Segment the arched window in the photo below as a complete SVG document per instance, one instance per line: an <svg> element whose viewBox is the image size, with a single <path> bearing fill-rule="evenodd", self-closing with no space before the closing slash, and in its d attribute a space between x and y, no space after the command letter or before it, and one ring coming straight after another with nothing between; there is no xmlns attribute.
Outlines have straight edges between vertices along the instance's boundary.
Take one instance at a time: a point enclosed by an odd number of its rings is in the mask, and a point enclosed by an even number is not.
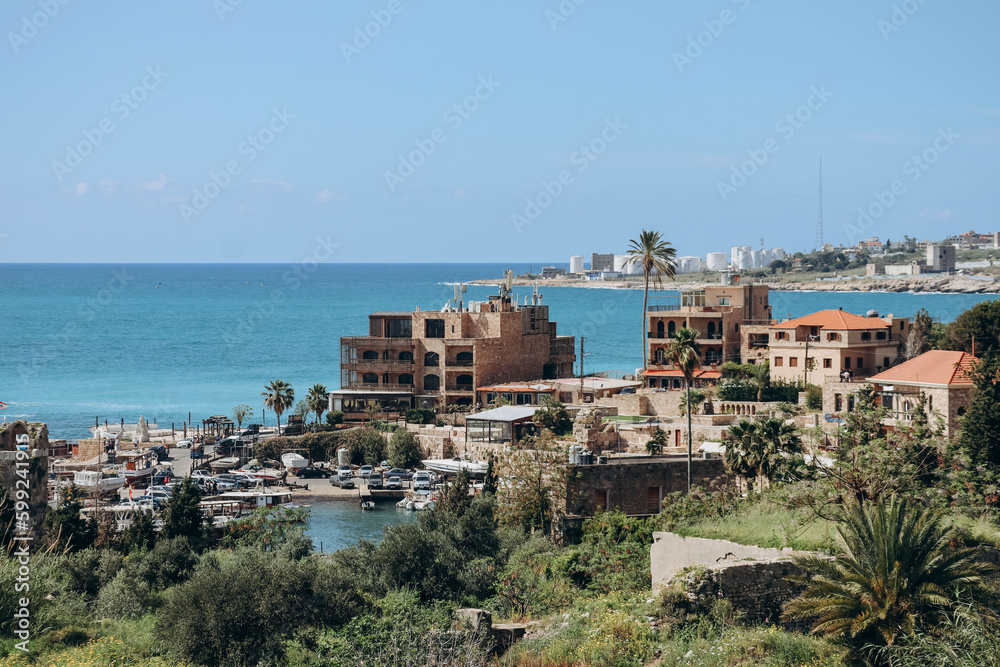
<svg viewBox="0 0 1000 667"><path fill-rule="evenodd" d="M456 387L460 390L472 390L474 382L472 375L467 374L463 374L456 377Z"/></svg>
<svg viewBox="0 0 1000 667"><path fill-rule="evenodd" d="M413 375L408 373L404 373L399 375L398 384L403 385L413 385Z"/></svg>
<svg viewBox="0 0 1000 667"><path fill-rule="evenodd" d="M378 352L373 350L367 350L362 353L362 359L369 360L377 360L379 357Z"/></svg>
<svg viewBox="0 0 1000 667"><path fill-rule="evenodd" d="M461 397L455 400L455 405L472 405L472 397Z"/></svg>
<svg viewBox="0 0 1000 667"><path fill-rule="evenodd" d="M434 352L426 352L424 359L424 366L433 367L439 366L439 357L438 353Z"/></svg>
<svg viewBox="0 0 1000 667"><path fill-rule="evenodd" d="M707 337L710 339L714 339L715 335L715 329L716 329L714 321L709 321L707 327Z"/></svg>
<svg viewBox="0 0 1000 667"><path fill-rule="evenodd" d="M656 325L656 338L663 338L665 330L663 321L659 320Z"/></svg>
<svg viewBox="0 0 1000 667"><path fill-rule="evenodd" d="M439 390L440 386L440 376L429 374L424 377L424 390L430 391L434 391Z"/></svg>
<svg viewBox="0 0 1000 667"><path fill-rule="evenodd" d="M378 384L378 375L374 373L365 373L363 376L363 383L368 384Z"/></svg>
<svg viewBox="0 0 1000 667"><path fill-rule="evenodd" d="M962 416L966 413L966 408L964 407L959 407L957 411L957 416L961 417Z"/></svg>
<svg viewBox="0 0 1000 667"><path fill-rule="evenodd" d="M669 321L668 326L668 335L672 335L675 332L676 328L676 323L673 321Z"/></svg>
<svg viewBox="0 0 1000 667"><path fill-rule="evenodd" d="M410 351L403 351L399 353L399 361L408 361L412 362L414 359L413 353Z"/></svg>
<svg viewBox="0 0 1000 667"><path fill-rule="evenodd" d="M473 361L473 352L457 352L456 359L459 365L466 366L471 366Z"/></svg>
<svg viewBox="0 0 1000 667"><path fill-rule="evenodd" d="M665 364L665 353L664 348L660 347L655 349L654 356L654 364Z"/></svg>

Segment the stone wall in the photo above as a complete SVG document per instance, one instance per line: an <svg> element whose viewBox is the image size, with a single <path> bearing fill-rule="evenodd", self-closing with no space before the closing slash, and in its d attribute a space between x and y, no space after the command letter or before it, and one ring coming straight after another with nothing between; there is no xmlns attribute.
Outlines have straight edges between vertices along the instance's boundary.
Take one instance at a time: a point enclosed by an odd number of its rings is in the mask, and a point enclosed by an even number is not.
<svg viewBox="0 0 1000 667"><path fill-rule="evenodd" d="M30 423L21 420L0 425L0 484L12 500L28 502L27 517L30 530L28 534L37 539L43 535L42 521L48 508L48 438L47 425L40 423ZM18 451L17 436L27 435L29 440L24 451ZM7 530L8 526L3 526L2 530Z"/></svg>
<svg viewBox="0 0 1000 667"><path fill-rule="evenodd" d="M638 456L625 458L614 458L605 464L569 466L565 509L568 515L587 516L593 515L599 506L608 509L619 509L629 515L648 515L660 512L663 497L671 493L687 490L687 457L660 457ZM707 488L726 483L730 479L721 460L696 459L692 461L693 484Z"/></svg>
<svg viewBox="0 0 1000 667"><path fill-rule="evenodd" d="M744 545L726 540L685 537L669 532L655 532L653 536L654 542L650 549L652 583L654 590L670 581L681 570L696 565L714 566L719 563L751 559L756 560L786 558L792 554L792 549L773 549Z"/></svg>

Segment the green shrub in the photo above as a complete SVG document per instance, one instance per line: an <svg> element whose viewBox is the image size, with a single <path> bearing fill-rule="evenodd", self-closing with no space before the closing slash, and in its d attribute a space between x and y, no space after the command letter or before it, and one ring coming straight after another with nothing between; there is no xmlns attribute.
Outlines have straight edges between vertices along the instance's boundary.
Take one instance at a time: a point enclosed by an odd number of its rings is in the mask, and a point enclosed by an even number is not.
<svg viewBox="0 0 1000 667"><path fill-rule="evenodd" d="M344 420L344 412L337 410L328 412L325 418L326 423L330 426L336 426L342 424Z"/></svg>
<svg viewBox="0 0 1000 667"><path fill-rule="evenodd" d="M434 410L428 409L421 409L418 408L406 410L404 418L407 423L416 424L430 424L435 422L436 414Z"/></svg>
<svg viewBox="0 0 1000 667"><path fill-rule="evenodd" d="M805 402L807 410L820 411L823 407L823 395L821 387L814 385L809 385L806 389L806 397Z"/></svg>
<svg viewBox="0 0 1000 667"><path fill-rule="evenodd" d="M395 431L390 438L388 449L388 460L392 466L406 468L414 467L421 462L422 454L416 436L404 427Z"/></svg>

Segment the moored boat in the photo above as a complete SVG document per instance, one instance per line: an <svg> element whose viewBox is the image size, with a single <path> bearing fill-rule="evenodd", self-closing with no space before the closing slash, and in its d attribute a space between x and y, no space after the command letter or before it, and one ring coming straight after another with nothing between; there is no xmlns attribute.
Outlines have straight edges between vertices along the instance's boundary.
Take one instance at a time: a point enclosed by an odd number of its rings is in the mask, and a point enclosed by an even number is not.
<svg viewBox="0 0 1000 667"><path fill-rule="evenodd" d="M425 468L444 475L453 476L464 470L472 477L484 477L488 470L488 463L473 459L463 458L455 458L451 459L437 459L423 460L422 462Z"/></svg>
<svg viewBox="0 0 1000 667"><path fill-rule="evenodd" d="M284 467L296 470L306 467L310 461L296 452L287 452L281 455L281 462Z"/></svg>

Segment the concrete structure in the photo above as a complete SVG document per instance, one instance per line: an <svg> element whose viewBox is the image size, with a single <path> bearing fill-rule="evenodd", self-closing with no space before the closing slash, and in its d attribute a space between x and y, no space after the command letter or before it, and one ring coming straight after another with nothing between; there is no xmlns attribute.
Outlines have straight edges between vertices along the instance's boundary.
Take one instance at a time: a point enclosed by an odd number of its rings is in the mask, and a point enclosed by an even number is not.
<svg viewBox="0 0 1000 667"><path fill-rule="evenodd" d="M792 381L805 379L814 384L838 380L846 370L855 379L860 380L892 366L899 358L898 346L909 334L910 321L906 318L880 317L873 310L868 318L840 310L825 310L813 314L770 326L769 351L771 378Z"/></svg>
<svg viewBox="0 0 1000 667"><path fill-rule="evenodd" d="M48 479L48 432L45 423L31 423L19 420L14 422L0 424L0 482L12 504L23 499L27 504L27 510L15 509L13 517L15 524L4 526L4 530L20 536L27 536L37 540L44 534L42 523L48 507L49 494Z"/></svg>
<svg viewBox="0 0 1000 667"><path fill-rule="evenodd" d="M584 260L583 256L575 255L570 257L569 268L569 273L574 274L578 274L583 273L584 269Z"/></svg>
<svg viewBox="0 0 1000 667"><path fill-rule="evenodd" d="M651 515L661 512L663 498L670 493L687 490L687 459L681 456L664 456L658 457L639 456L624 458L612 458L606 464L572 465L568 476L566 498L566 513L571 516L592 516L599 507L606 509L619 509L631 516ZM728 482L729 477L721 460L694 459L692 463L693 484L706 488Z"/></svg>
<svg viewBox="0 0 1000 667"><path fill-rule="evenodd" d="M566 275L566 269L550 266L546 267L543 267L541 275L543 279L547 279L559 277Z"/></svg>
<svg viewBox="0 0 1000 667"><path fill-rule="evenodd" d="M932 350L867 379L879 393L882 406L890 410L885 424L891 427L904 426L913 419L915 410L921 400L921 393L926 401L925 409L930 425L935 426L939 420L943 424L946 437L952 435L958 427L960 418L973 400L974 386L967 373L977 358L963 351Z"/></svg>
<svg viewBox="0 0 1000 667"><path fill-rule="evenodd" d="M725 361L741 361L741 326L749 324L769 324L771 316L768 286L748 284L724 284L696 290L683 290L680 297L659 298L646 314L647 324L647 346L650 366L643 373L648 378L669 378L667 385L659 380L646 383L650 386L680 389L679 372L671 367L665 355L671 333L684 327L700 331L703 371L717 373L712 367Z"/></svg>
<svg viewBox="0 0 1000 667"><path fill-rule="evenodd" d="M575 358L575 339L571 336L558 336L556 322L550 320L548 307L540 305L535 297L529 305L521 305L512 300L509 284L504 283L500 294L485 302L458 303L439 312L377 312L369 316L369 335L341 338L341 391L331 392L330 410L362 412L365 404L375 401L399 410L412 406L431 408L438 404L473 405L476 387L499 383L572 375Z"/></svg>
<svg viewBox="0 0 1000 667"><path fill-rule="evenodd" d="M669 583L671 579L681 571L696 565L713 566L722 561L730 563L746 560L757 560L787 558L791 556L792 548L774 549L743 545L727 540L684 537L668 532L654 532L650 553L652 586L653 590Z"/></svg>
<svg viewBox="0 0 1000 667"><path fill-rule="evenodd" d="M610 271L614 270L615 254L608 254L592 253L590 271Z"/></svg>
<svg viewBox="0 0 1000 667"><path fill-rule="evenodd" d="M926 258L925 265L927 271L938 272L947 272L954 271L956 267L956 248L951 245L943 245L933 244L926 247Z"/></svg>

